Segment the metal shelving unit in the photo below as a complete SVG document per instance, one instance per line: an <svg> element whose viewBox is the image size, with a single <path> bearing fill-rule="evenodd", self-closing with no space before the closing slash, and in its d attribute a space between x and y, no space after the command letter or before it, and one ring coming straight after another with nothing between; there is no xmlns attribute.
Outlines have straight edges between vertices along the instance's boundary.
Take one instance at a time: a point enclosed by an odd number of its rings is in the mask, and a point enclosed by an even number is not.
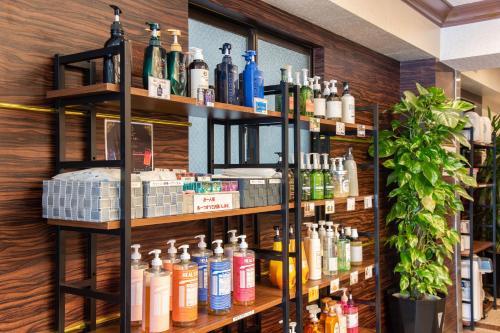
<svg viewBox="0 0 500 333"><path fill-rule="evenodd" d="M488 208L491 210L491 224L478 224L477 227L491 229L492 235L491 242L487 241L478 241L474 239L474 217L476 205L474 201L469 201L468 206L469 232L460 234L469 236L469 250L461 252L461 257L469 260L469 278L461 278L462 280L469 281L470 285L469 301L463 300L461 303L470 304L470 320L469 325L463 325L470 328L470 330L475 330L474 307L474 276L473 271L474 255L493 248L493 254L492 258L493 264L493 283L492 287L493 295L493 308L497 309L496 298L497 293L496 278L497 274L496 269L496 230L497 210L496 199L497 195L496 166L496 156L497 152L496 141L496 136L493 132L492 139L492 144L486 144L473 141L474 135L474 127L466 128L470 135L470 149L463 149L470 165L469 172L470 176L473 176L475 167L474 154L477 149L483 149L490 150L493 156L491 166L484 166L491 168L492 176L492 182L487 184L478 184L477 188L469 187L468 192L472 198L475 192L480 189L491 188L491 200Z"/></svg>
<svg viewBox="0 0 500 333"><path fill-rule="evenodd" d="M294 221L296 248L301 249L302 204L300 194L300 163L289 164L289 126L294 125L294 161L300 161L301 134L300 129L308 127L308 119L299 113L299 87L281 81L280 85L265 87L265 95L281 94L282 113L269 111L267 115L254 114L252 108L216 103L215 107L198 106L194 99L176 96L167 101L147 97L147 92L131 86L131 52L129 42L125 41L121 45L64 56L56 55L54 59L54 91L48 92L47 96L53 99L56 109L56 173L69 169L80 169L92 167L121 167L120 220L99 224L74 221L48 220L56 228L56 320L58 332L65 332L65 294L82 296L85 300L85 319L88 330L96 331L96 299L120 305L120 332L131 332L130 321L130 248L132 228L148 225L148 219L131 219L130 199L131 191L131 112L135 105L144 109L160 109L167 114L201 116L207 119L208 138L207 142L208 172L229 167L273 167L277 165L262 164L257 161L243 161L245 146L243 136L257 127L275 125L281 126L282 181L281 190L281 205L262 207L247 210L220 212L212 217L206 214L191 214L149 219L152 225L176 223L197 220L207 221L207 236L209 243L213 239L215 218L224 218L224 231L228 230L230 216L239 216L239 228L242 233L245 226L244 215L252 217L253 228L257 258L288 261L289 256L295 256L297 265L296 290L291 292L288 288L281 290L258 285L258 292L267 300L247 309L237 306L229 316L210 316L203 314L196 332L206 332L221 328L226 332L230 332L230 325L237 321L239 332L247 331L241 319L255 314L258 327L260 322L260 312L278 305L282 308L283 323L288 323L290 316L290 299L294 300L297 314L303 314L303 297L295 297L304 293L301 277L301 250L293 254L288 253L288 246L284 246L281 255L260 249L259 232L259 213L278 213L281 221L283 243L288 244L290 209L295 209ZM373 126L365 126L371 132L374 142L374 157L373 161L374 179L373 205L374 215L374 232L365 235L373 238L375 248L374 259L375 299L361 302L375 307L377 332L381 333L381 317L379 209L378 105L357 109L360 112L371 112L373 116ZM120 107L120 161L96 161L96 116L95 105L100 103ZM120 236L120 281L118 294L96 290L97 264L96 234ZM85 161L68 161L65 157L66 135L66 106L78 105L85 108L87 132ZM75 283L67 283L65 277L66 232L77 232L87 235L85 254L87 260L85 280ZM120 65L121 79L119 84L95 84L95 68L93 60L107 57L120 54L121 61ZM224 164L216 164L214 160L215 125L224 125ZM78 88L65 88L65 75L68 70L83 71L86 77L85 86ZM237 125L240 135L239 149L240 163L231 164L231 127ZM289 202L288 172L290 168L294 171L295 201ZM325 135L331 135L337 122L329 120L320 120ZM324 216L324 201L317 204L317 216ZM350 135L356 128L356 124L346 124L346 134ZM283 271L283 285L287 286L289 281L288 269ZM293 96L293 115L289 113L289 96ZM329 281L325 279L316 284L322 288L329 286ZM297 316L298 328L303 327L302 316ZM283 324L283 332L288 333L288 326ZM176 332L178 328L172 327L171 331Z"/></svg>

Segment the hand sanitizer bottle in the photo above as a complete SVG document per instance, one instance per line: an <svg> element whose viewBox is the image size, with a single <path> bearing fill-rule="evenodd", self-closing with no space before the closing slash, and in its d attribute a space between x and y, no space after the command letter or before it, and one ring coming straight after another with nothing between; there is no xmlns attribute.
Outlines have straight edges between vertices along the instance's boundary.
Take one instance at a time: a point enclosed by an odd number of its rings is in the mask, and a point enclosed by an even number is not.
<svg viewBox="0 0 500 333"><path fill-rule="evenodd" d="M230 276L231 272L231 261L223 255L224 251L221 245L223 241L219 239L211 242L217 244L216 248L214 250L214 255L209 260L209 300L208 313L215 315L223 315L229 313L231 309L231 280Z"/></svg>
<svg viewBox="0 0 500 333"><path fill-rule="evenodd" d="M133 250L131 257L131 325L136 326L141 325L142 318L143 296L143 276L144 272L149 266L141 260L141 255L139 251L140 247L140 244L134 244L130 246Z"/></svg>
<svg viewBox="0 0 500 333"><path fill-rule="evenodd" d="M198 264L198 306L206 306L208 302L208 273L207 269L208 263L208 258L214 254L211 250L207 249L207 245L204 240L206 235L198 235L194 237L200 240L198 244L198 250L192 254L193 261Z"/></svg>

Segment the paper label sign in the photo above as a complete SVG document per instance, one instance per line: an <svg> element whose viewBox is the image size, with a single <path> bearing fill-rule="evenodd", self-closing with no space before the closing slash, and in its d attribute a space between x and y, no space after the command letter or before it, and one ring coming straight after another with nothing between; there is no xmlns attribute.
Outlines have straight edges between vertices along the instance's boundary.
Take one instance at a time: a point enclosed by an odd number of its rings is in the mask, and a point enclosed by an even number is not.
<svg viewBox="0 0 500 333"><path fill-rule="evenodd" d="M354 197L348 197L346 203L346 209L347 211L351 211L355 210L355 205L356 201Z"/></svg>
<svg viewBox="0 0 500 333"><path fill-rule="evenodd" d="M364 199L364 208L367 209L372 208L373 206L373 196L365 196Z"/></svg>
<svg viewBox="0 0 500 333"><path fill-rule="evenodd" d="M308 303L315 301L319 299L319 287L317 286L315 286L308 289Z"/></svg>
<svg viewBox="0 0 500 333"><path fill-rule="evenodd" d="M309 128L310 132L315 132L319 133L320 131L320 120L321 119L312 117L310 118L309 119L309 123L310 121Z"/></svg>
<svg viewBox="0 0 500 333"><path fill-rule="evenodd" d="M336 135L340 135L344 136L345 134L345 124L341 122L336 122Z"/></svg>
<svg viewBox="0 0 500 333"><path fill-rule="evenodd" d="M260 98L254 97L254 113L263 114L267 115L267 100L263 98Z"/></svg>
<svg viewBox="0 0 500 333"><path fill-rule="evenodd" d="M252 311L249 311L240 315L233 317L233 322L235 322L247 317L248 317L254 314L255 312L255 310L250 310Z"/></svg>
<svg viewBox="0 0 500 333"><path fill-rule="evenodd" d="M251 181L250 179L250 184L253 185L265 185L265 180L263 179L252 179Z"/></svg>
<svg viewBox="0 0 500 333"><path fill-rule="evenodd" d="M272 178L274 179L269 179L269 183L272 184L279 184L281 183L281 179L279 178Z"/></svg>
<svg viewBox="0 0 500 333"><path fill-rule="evenodd" d="M304 217L311 217L315 216L315 206L314 202L307 202L305 203L304 212Z"/></svg>
<svg viewBox="0 0 500 333"><path fill-rule="evenodd" d="M340 287L340 283L339 278L336 278L330 281L330 294L332 294L338 291Z"/></svg>
<svg viewBox="0 0 500 333"><path fill-rule="evenodd" d="M198 181L203 182L207 182L211 181L211 177L209 176L198 176L197 179L198 177Z"/></svg>
<svg viewBox="0 0 500 333"><path fill-rule="evenodd" d="M219 193L215 194L194 194L194 213L206 212L226 210L233 209L233 197L232 193Z"/></svg>
<svg viewBox="0 0 500 333"><path fill-rule="evenodd" d="M335 201L333 200L325 200L325 214L331 214L335 213Z"/></svg>
<svg viewBox="0 0 500 333"><path fill-rule="evenodd" d="M148 96L151 97L169 100L170 98L170 80L155 78L149 75L148 82Z"/></svg>
<svg viewBox="0 0 500 333"><path fill-rule="evenodd" d="M360 137L365 137L366 133L365 129L365 125L358 125L357 128L357 136Z"/></svg>
<svg viewBox="0 0 500 333"><path fill-rule="evenodd" d="M365 280L372 278L373 274L373 265L368 265L370 266L365 267Z"/></svg>
<svg viewBox="0 0 500 333"><path fill-rule="evenodd" d="M351 286L354 285L358 283L358 271L354 271L350 273L350 284Z"/></svg>

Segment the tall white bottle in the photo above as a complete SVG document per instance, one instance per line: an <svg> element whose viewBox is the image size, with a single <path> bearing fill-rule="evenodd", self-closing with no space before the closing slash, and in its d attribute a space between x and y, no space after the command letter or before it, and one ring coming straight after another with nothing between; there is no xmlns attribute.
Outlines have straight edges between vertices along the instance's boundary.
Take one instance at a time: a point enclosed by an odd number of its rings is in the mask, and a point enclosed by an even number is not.
<svg viewBox="0 0 500 333"><path fill-rule="evenodd" d="M343 90L344 88L343 94L341 99L342 103L342 122L347 123L355 123L355 101L354 97L350 94L349 86L349 82L344 82L343 85Z"/></svg>
<svg viewBox="0 0 500 333"><path fill-rule="evenodd" d="M304 222L306 223L302 223L306 226L306 235L303 239L304 248L306 253L306 257L308 258L308 261L310 256L309 250L309 246L311 234L311 229L312 223L310 222Z"/></svg>
<svg viewBox="0 0 500 333"><path fill-rule="evenodd" d="M141 255L139 251L140 244L134 244L130 246L133 250L131 257L131 326L139 326L142 321L143 293L143 277L144 271L148 268L147 264L141 261Z"/></svg>
<svg viewBox="0 0 500 333"><path fill-rule="evenodd" d="M321 261L321 243L317 229L318 225L313 223L312 227L311 236L309 242L309 252L308 263L310 271L310 280L317 280L321 279L322 268Z"/></svg>
<svg viewBox="0 0 500 333"><path fill-rule="evenodd" d="M354 159L352 152L352 147L349 147L348 150L344 164L345 164L345 170L347 171L347 175L349 182L349 196L358 196L359 194L358 180L357 165Z"/></svg>
<svg viewBox="0 0 500 333"><path fill-rule="evenodd" d="M319 227L318 228L318 234L320 239L321 247L321 254L323 257L323 247L326 236L326 230L325 226L326 222L325 220L319 220L318 223Z"/></svg>

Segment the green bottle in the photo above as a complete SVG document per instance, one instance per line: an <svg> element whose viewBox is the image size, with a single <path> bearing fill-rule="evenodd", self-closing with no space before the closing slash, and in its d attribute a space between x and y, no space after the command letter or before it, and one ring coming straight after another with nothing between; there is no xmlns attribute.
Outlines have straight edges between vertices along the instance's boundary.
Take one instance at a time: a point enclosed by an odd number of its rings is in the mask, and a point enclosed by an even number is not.
<svg viewBox="0 0 500 333"><path fill-rule="evenodd" d="M171 45L170 50L167 55L167 67L168 79L170 80L171 90L171 94L181 96L186 96L187 75L186 68L186 64L187 58L183 52L182 54L182 47L178 42L178 38L181 34L180 30L174 29L168 29L167 32L170 36L173 36L173 41Z"/></svg>
<svg viewBox="0 0 500 333"><path fill-rule="evenodd" d="M351 258L350 241L346 236L343 228L342 227L340 237L338 240L338 265L339 271L349 271L351 267Z"/></svg>
<svg viewBox="0 0 500 333"><path fill-rule="evenodd" d="M303 68L305 69L302 69L303 77L303 85L301 86L300 93L299 102L300 110L300 114L304 116L310 115L310 112L307 111L307 105L313 105L313 92L310 86L309 87L308 74L308 69Z"/></svg>
<svg viewBox="0 0 500 333"><path fill-rule="evenodd" d="M311 174L311 200L320 200L324 199L324 176L322 171L320 167L320 153L311 153L313 160L313 170Z"/></svg>
<svg viewBox="0 0 500 333"><path fill-rule="evenodd" d="M322 154L323 158L323 165L324 189L324 199L333 199L334 197L333 184L333 178L331 174L329 169L328 158L328 153L324 153Z"/></svg>
<svg viewBox="0 0 500 333"><path fill-rule="evenodd" d="M300 179L301 197L303 201L307 201L311 200L311 189L310 185L311 183L310 176L310 172L305 166L304 161L305 153L301 152L300 170ZM308 167L311 164L307 163Z"/></svg>
<svg viewBox="0 0 500 333"><path fill-rule="evenodd" d="M166 65L167 61L167 53L165 49L161 45L159 35L160 27L158 23L151 22L146 22L146 25L148 25L151 32L151 37L149 42L149 46L145 50L143 66L143 83L144 89L148 89L149 76L161 79L167 79L167 69Z"/></svg>

